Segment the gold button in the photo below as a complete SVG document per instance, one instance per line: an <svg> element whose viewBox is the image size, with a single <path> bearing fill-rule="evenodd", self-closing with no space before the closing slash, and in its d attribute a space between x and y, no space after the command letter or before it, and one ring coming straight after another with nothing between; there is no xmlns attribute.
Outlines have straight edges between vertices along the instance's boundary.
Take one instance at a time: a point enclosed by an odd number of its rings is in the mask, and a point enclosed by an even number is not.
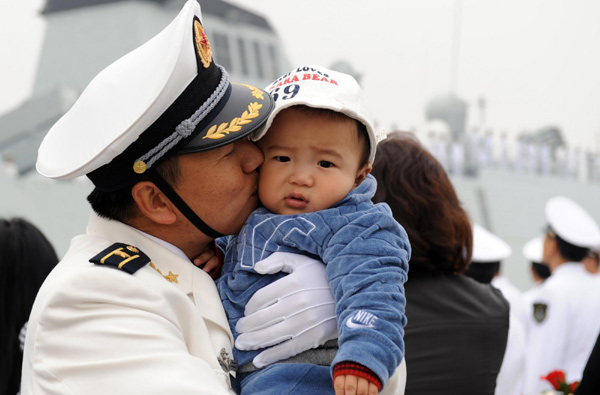
<svg viewBox="0 0 600 395"><path fill-rule="evenodd" d="M133 168L136 174L143 174L146 170L147 169L146 164L142 161L137 161L136 163L135 161Z"/></svg>

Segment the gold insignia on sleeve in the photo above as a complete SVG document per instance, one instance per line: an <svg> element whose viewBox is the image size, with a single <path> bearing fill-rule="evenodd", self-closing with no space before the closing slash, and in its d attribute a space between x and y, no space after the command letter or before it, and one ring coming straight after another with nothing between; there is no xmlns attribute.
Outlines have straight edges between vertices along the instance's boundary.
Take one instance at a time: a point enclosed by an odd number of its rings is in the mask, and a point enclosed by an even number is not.
<svg viewBox="0 0 600 395"><path fill-rule="evenodd" d="M207 36L204 31L202 24L197 20L195 20L194 23L195 39L197 51L204 68L208 68L212 62L212 51L210 43Z"/></svg>
<svg viewBox="0 0 600 395"><path fill-rule="evenodd" d="M223 123L217 127L217 125L213 125L207 132L203 139L207 138L212 139L220 139L224 137L231 132L237 132L242 129L242 125L245 125L251 123L253 119L259 116L259 111L263 105L256 102L248 104L247 111L245 111L240 117L236 117L228 123Z"/></svg>
<svg viewBox="0 0 600 395"><path fill-rule="evenodd" d="M136 247L123 243L114 243L90 259L89 262L99 265L115 267L128 273L133 274L150 262L150 258Z"/></svg>
<svg viewBox="0 0 600 395"><path fill-rule="evenodd" d="M536 322L541 323L544 321L547 315L547 305L543 303L534 303L533 306L533 315Z"/></svg>
<svg viewBox="0 0 600 395"><path fill-rule="evenodd" d="M154 262L150 262L150 266L154 269L162 276L167 280L170 282L178 283L178 279L177 279L179 275L178 274L174 274L170 270L168 275L163 275L160 269L157 268L153 263Z"/></svg>

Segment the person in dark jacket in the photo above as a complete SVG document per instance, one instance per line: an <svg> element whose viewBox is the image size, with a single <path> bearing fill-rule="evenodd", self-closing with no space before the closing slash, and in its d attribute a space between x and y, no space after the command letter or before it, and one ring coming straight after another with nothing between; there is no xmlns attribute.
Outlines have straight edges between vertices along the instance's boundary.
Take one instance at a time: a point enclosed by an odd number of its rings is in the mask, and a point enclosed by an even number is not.
<svg viewBox="0 0 600 395"><path fill-rule="evenodd" d="M377 191L373 199L374 203L385 202L391 207L394 217L406 229L412 248L412 256L409 262L409 276L405 287L407 302L406 308L407 324L405 330L405 356L407 364L407 376L406 393L413 395L446 393L477 394L494 394L497 376L504 356L509 326L509 306L499 291L488 284L482 284L463 275L472 258L472 232L469 220L443 167L411 133L395 132L379 144L372 172L378 183Z"/></svg>
<svg viewBox="0 0 600 395"><path fill-rule="evenodd" d="M580 384L574 393L574 395L596 395L600 393L600 376L598 373L600 369L600 333L584 369L583 375Z"/></svg>
<svg viewBox="0 0 600 395"><path fill-rule="evenodd" d="M21 377L21 368L23 357L23 347L28 320L34 300L42 283L58 262L58 257L52 245L41 231L34 225L25 219L16 217L7 219L0 219L0 269L3 273L0 277L0 298L2 302L0 312L0 332L2 341L0 341L0 394L13 395L19 393Z"/></svg>

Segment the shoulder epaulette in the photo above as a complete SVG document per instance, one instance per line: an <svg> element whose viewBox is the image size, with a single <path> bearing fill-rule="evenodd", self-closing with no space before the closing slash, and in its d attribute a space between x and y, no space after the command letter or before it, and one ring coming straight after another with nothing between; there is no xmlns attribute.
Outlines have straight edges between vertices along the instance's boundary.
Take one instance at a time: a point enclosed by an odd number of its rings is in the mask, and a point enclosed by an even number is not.
<svg viewBox="0 0 600 395"><path fill-rule="evenodd" d="M90 259L90 262L99 265L108 265L113 266L128 273L132 274L150 262L150 258L137 248L136 247L121 243L115 243L102 251L98 254Z"/></svg>

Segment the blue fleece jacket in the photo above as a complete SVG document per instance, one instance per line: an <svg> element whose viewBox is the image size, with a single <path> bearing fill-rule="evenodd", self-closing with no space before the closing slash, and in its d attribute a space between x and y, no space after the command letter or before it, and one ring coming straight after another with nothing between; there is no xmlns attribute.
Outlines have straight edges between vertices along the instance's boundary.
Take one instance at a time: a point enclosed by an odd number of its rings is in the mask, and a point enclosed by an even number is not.
<svg viewBox="0 0 600 395"><path fill-rule="evenodd" d="M371 201L376 189L376 180L370 175L341 201L329 209L311 213L295 215L276 215L261 207L254 211L238 235L216 240L225 255L223 273L217 283L234 337L238 336L234 326L244 314L244 307L252 295L259 289L286 274L260 275L253 270L254 264L276 251L308 254L321 260L327 265L326 273L336 304L339 349L331 366L344 361L353 361L369 368L378 376L384 385L400 363L404 355L403 333L406 322L404 286L407 276L410 247L406 232L393 218L389 207L385 204L374 205ZM241 351L236 349L235 354L240 366L250 362L260 351Z"/></svg>

